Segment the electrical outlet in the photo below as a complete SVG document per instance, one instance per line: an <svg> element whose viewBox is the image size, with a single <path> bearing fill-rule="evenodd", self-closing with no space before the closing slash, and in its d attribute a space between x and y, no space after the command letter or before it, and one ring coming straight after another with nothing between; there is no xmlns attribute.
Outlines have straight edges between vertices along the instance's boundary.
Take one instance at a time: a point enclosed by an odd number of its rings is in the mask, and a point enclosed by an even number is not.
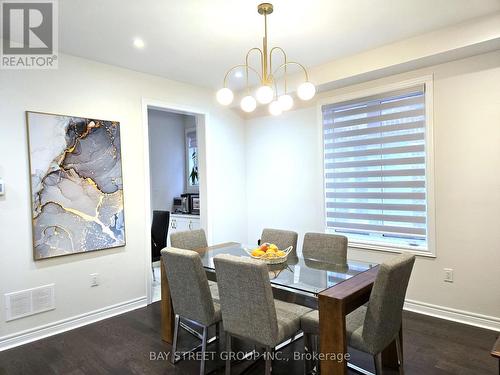
<svg viewBox="0 0 500 375"><path fill-rule="evenodd" d="M97 273L92 273L94 274L90 274L90 285L91 287L95 287L99 285L99 274Z"/></svg>
<svg viewBox="0 0 500 375"><path fill-rule="evenodd" d="M449 268L444 268L444 281L452 283L453 281L453 269Z"/></svg>

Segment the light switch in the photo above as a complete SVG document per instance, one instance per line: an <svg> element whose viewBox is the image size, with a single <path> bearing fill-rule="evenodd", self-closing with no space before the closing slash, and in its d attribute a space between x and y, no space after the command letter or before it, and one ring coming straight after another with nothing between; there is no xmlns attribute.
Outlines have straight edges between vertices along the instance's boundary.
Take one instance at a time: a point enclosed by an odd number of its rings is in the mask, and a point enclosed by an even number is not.
<svg viewBox="0 0 500 375"><path fill-rule="evenodd" d="M0 196L3 196L5 193L5 185L3 179L0 178Z"/></svg>
<svg viewBox="0 0 500 375"><path fill-rule="evenodd" d="M447 282L453 283L453 269L449 268L444 268L444 281Z"/></svg>

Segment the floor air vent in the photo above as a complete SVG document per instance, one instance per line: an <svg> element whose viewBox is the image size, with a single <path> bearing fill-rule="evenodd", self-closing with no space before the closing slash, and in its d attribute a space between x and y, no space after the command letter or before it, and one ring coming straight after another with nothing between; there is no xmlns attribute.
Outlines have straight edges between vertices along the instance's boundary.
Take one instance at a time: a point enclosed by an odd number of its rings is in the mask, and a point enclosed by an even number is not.
<svg viewBox="0 0 500 375"><path fill-rule="evenodd" d="M51 284L35 288L5 294L6 321L14 320L20 318L55 309L55 284Z"/></svg>

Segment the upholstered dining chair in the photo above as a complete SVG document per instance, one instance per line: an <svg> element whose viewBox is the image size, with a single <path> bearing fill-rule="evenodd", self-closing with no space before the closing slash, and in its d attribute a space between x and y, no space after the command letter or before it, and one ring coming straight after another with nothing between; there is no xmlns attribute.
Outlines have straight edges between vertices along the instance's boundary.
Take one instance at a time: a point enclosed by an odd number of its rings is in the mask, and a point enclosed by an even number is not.
<svg viewBox="0 0 500 375"><path fill-rule="evenodd" d="M208 246L206 237L205 233L203 229L193 230L177 232L170 234L170 243L172 247L181 249L194 250L207 247Z"/></svg>
<svg viewBox="0 0 500 375"><path fill-rule="evenodd" d="M186 320L190 323L202 328L201 343L201 357L200 374L205 374L205 355L208 338L208 328L215 325L216 329L216 339L220 332L221 312L219 304L212 299L211 290L199 254L190 250L184 250L172 248L167 248L161 251L169 285L172 302L175 315L175 321L171 360L174 365L177 361L177 346L179 327L185 327L179 323L181 319Z"/></svg>
<svg viewBox="0 0 500 375"><path fill-rule="evenodd" d="M304 258L314 259L319 261L336 264L345 264L347 259L347 252L348 240L346 236L322 233L306 233L303 241L302 254Z"/></svg>
<svg viewBox="0 0 500 375"><path fill-rule="evenodd" d="M265 348L265 374L269 375L271 371L271 352L278 344L291 338L300 330L300 317L311 310L305 307L280 301L274 300L267 267L265 263L252 259L225 254L214 256L214 261L219 287L221 309L226 338L227 352L231 353L231 337L237 337ZM230 358L226 362L226 375L230 375Z"/></svg>
<svg viewBox="0 0 500 375"><path fill-rule="evenodd" d="M402 310L406 292L415 259L413 255L404 254L393 258L389 261L382 263L373 286L368 304L355 310L346 317L346 329L350 347L372 355L374 357L376 373L378 375L382 374L382 351L395 341L400 375L404 373L401 337L400 333L402 321ZM311 342L311 335L319 335L319 316L318 311L313 311L301 317L301 327L306 337L305 342Z"/></svg>
<svg viewBox="0 0 500 375"><path fill-rule="evenodd" d="M280 249L285 249L289 247L289 246L293 246L293 250L289 255L289 257L296 257L296 251L297 247L298 235L296 232L292 231L275 229L265 228L262 232L261 236L260 243L272 243L276 245Z"/></svg>
<svg viewBox="0 0 500 375"><path fill-rule="evenodd" d="M208 245L205 233L203 229L193 230L177 232L170 234L170 241L171 247L180 249L193 250L208 247ZM209 280L209 286L211 290L213 298L218 302L218 293L217 282Z"/></svg>

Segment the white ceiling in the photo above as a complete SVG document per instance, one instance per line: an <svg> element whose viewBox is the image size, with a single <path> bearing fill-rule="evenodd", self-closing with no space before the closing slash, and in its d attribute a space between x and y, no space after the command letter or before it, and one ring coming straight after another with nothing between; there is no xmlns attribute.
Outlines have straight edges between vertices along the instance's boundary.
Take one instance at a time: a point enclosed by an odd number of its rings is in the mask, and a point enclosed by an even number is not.
<svg viewBox="0 0 500 375"><path fill-rule="evenodd" d="M246 51L251 47L260 46L263 30L263 18L255 11L259 1L243 0L139 0L59 0L59 30L61 51L74 55L198 85L215 88L220 86L226 69L244 61ZM278 45L286 49L289 59L298 61L308 66L320 65L325 62L478 17L500 11L500 0L274 0L274 12L269 18L270 46ZM141 37L147 45L141 51L131 45L134 37Z"/></svg>

